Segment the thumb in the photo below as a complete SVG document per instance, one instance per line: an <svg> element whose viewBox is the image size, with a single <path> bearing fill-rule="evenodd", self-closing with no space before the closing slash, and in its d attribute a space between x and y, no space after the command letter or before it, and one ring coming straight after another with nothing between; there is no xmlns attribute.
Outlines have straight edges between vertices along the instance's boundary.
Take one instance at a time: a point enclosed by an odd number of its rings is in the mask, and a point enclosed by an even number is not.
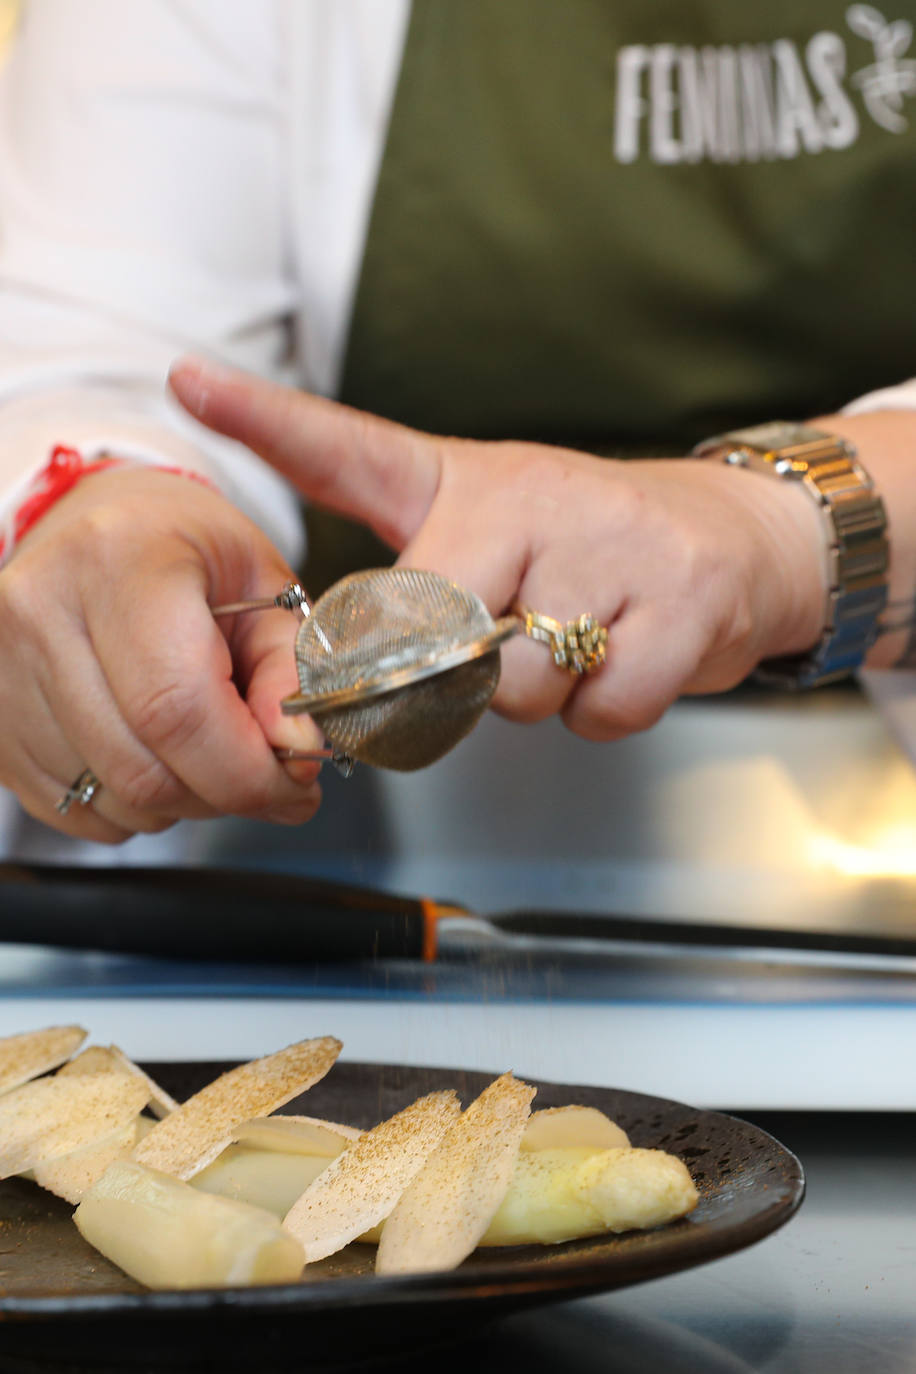
<svg viewBox="0 0 916 1374"><path fill-rule="evenodd" d="M436 438L340 404L198 358L183 358L172 367L168 381L173 393L188 412L207 427L245 444L280 472L311 501L370 526L384 540L399 551L423 523L439 484L441 457Z"/></svg>
<svg viewBox="0 0 916 1374"><path fill-rule="evenodd" d="M308 715L300 714L288 716L282 713L282 700L299 690L295 653L295 639L300 620L287 614L267 612L246 618L242 642L235 656L237 670L236 676L249 710L272 748L302 752L321 750L325 744L323 732ZM319 770L316 764L298 763L286 767L295 780L307 785L313 782Z"/></svg>

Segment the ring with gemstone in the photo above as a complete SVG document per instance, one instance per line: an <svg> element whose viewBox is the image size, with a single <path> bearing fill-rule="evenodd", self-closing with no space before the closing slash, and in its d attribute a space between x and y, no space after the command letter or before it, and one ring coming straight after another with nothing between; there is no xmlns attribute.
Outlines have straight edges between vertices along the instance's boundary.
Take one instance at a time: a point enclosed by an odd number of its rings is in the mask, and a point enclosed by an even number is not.
<svg viewBox="0 0 916 1374"><path fill-rule="evenodd" d="M605 663L607 654L608 630L600 625L590 613L583 613L575 619L565 623L520 605L516 611L524 623L524 630L528 637L547 644L558 666L576 675L592 673Z"/></svg>
<svg viewBox="0 0 916 1374"><path fill-rule="evenodd" d="M85 768L55 804L55 810L62 815L66 815L74 803L84 806L89 805L102 786L99 780L90 769Z"/></svg>

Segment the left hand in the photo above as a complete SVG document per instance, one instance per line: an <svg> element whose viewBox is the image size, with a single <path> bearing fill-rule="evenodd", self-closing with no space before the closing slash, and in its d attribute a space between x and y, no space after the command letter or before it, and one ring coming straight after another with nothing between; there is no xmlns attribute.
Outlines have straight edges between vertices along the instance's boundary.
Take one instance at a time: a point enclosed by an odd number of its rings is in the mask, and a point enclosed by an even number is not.
<svg viewBox="0 0 916 1374"><path fill-rule="evenodd" d="M13 791L29 814L70 836L105 843L121 843L137 832L158 833L180 819L232 814L296 825L312 817L321 799L315 762L280 763L273 748L315 749L322 737L310 721L281 716L280 699L297 686L292 650L295 628L282 613L213 619L211 605L275 593L294 575L279 552L243 513L210 486L152 468L131 465L89 474L55 503L17 545L0 578L0 785ZM64 816L54 806L69 782L89 766L103 785L91 806L71 806Z"/></svg>
<svg viewBox="0 0 916 1374"><path fill-rule="evenodd" d="M517 601L564 622L587 610L610 629L607 664L583 679L558 669L545 646L517 637L504 646L502 676L493 706L512 719L531 722L558 712L573 731L590 739L613 739L652 725L680 694L722 691L737 684L764 657L803 651L819 640L826 592L822 533L812 501L789 485L700 460L603 460L575 451L519 442L475 442L424 434L311 395L194 359L177 363L170 378L174 394L199 421L251 447L316 503L363 522L399 551L399 564L436 570L478 594L495 617L509 612Z"/></svg>

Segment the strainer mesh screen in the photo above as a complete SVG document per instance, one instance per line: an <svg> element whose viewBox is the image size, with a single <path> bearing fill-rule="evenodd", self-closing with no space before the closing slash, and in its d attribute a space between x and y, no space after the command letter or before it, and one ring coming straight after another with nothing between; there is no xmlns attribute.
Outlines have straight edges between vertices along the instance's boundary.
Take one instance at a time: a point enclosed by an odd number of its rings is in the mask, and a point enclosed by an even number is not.
<svg viewBox="0 0 916 1374"><path fill-rule="evenodd" d="M410 668L488 633L494 626L488 611L477 597L435 573L395 568L363 571L341 580L318 600L297 634L296 655L301 692L309 696L352 688ZM423 767L441 757L472 729L490 701L499 679L500 653L496 650L434 676L363 701L315 714L330 742L354 758L372 765L405 771Z"/></svg>

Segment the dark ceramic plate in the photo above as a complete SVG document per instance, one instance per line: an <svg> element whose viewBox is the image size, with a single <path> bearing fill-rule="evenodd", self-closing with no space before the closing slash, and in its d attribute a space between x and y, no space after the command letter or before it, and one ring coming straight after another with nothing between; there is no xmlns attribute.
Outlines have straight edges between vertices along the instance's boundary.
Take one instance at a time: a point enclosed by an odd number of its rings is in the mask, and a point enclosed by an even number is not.
<svg viewBox="0 0 916 1374"><path fill-rule="evenodd" d="M614 1289L690 1267L738 1250L766 1236L788 1220L801 1202L805 1184L799 1160L766 1133L743 1121L657 1098L616 1090L542 1084L534 1105L541 1107L577 1102L596 1106L623 1125L636 1145L661 1147L684 1158L702 1197L692 1216L660 1230L563 1244L478 1252L450 1273L378 1278L372 1272L373 1249L357 1245L309 1270L310 1282L272 1287L184 1292L147 1292L87 1246L72 1224L70 1207L18 1178L0 1183L0 1358L3 1369L199 1369L202 1347L215 1368L245 1367L259 1372L325 1367L398 1354L451 1339L492 1318L532 1306ZM455 1086L466 1104L492 1077L459 1071L341 1063L303 1098L285 1108L368 1127L434 1088ZM180 1099L190 1095L228 1065L199 1063L150 1065L148 1070Z"/></svg>

